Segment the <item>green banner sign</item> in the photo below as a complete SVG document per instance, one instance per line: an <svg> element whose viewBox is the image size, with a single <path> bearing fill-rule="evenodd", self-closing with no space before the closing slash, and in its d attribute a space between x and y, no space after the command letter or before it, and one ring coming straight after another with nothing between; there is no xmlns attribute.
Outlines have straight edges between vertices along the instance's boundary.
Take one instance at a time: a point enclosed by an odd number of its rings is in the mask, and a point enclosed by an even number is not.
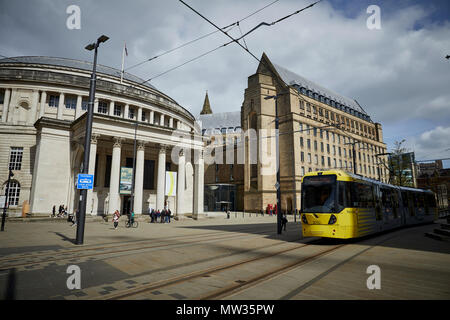
<svg viewBox="0 0 450 320"><path fill-rule="evenodd" d="M120 174L119 194L131 194L132 187L132 183L133 169L131 168L125 167L121 167Z"/></svg>

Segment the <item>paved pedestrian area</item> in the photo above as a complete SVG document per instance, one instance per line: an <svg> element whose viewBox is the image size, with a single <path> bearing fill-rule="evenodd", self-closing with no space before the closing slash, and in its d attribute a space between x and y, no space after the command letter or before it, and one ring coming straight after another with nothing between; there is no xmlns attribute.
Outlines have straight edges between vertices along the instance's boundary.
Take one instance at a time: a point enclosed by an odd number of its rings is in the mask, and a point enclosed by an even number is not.
<svg viewBox="0 0 450 320"><path fill-rule="evenodd" d="M276 232L276 216L232 214L229 220L221 212L199 220L185 219L165 224L140 221L138 228L125 228L125 220L121 220L118 229L114 230L112 222L86 222L84 245L74 245L76 226L72 227L70 223L38 222L31 223L15 222L7 223L5 232L0 232L0 299L152 299L178 300L183 299L365 299L450 299L450 242L447 238L441 241L425 237L424 233L432 230L437 225L431 224L401 229L355 241L326 240L315 238L301 238L301 224L290 216L286 231L279 236ZM81 289L71 289L67 287L68 278L67 267L77 265L81 271ZM368 289L368 266L378 266L380 273L380 289Z"/></svg>

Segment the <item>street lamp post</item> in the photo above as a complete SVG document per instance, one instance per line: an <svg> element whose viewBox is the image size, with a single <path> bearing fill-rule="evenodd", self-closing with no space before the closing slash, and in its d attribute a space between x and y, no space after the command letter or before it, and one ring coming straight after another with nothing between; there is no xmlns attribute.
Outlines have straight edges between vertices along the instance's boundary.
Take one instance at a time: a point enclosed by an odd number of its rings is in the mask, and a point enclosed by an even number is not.
<svg viewBox="0 0 450 320"><path fill-rule="evenodd" d="M89 170L89 163L91 139L93 115L93 109L95 97L96 81L96 75L97 53L100 43L105 42L109 39L107 36L103 35L98 38L96 42L88 45L84 48L90 51L94 50L94 55L93 70L90 81L90 86L88 107L87 114L85 136L84 150L83 167L82 174L88 174ZM77 224L76 239L76 244L79 245L83 244L84 234L85 221L87 197L87 189L81 189L80 195L79 210L78 217L76 217Z"/></svg>
<svg viewBox="0 0 450 320"><path fill-rule="evenodd" d="M5 197L5 202L3 210L1 226L1 231L4 231L4 227L6 219L6 211L8 206L9 208L9 193L10 181L11 179L14 175L11 169L9 169L8 179L7 181Z"/></svg>
<svg viewBox="0 0 450 320"><path fill-rule="evenodd" d="M277 173L276 177L277 183L276 181L277 207L277 212L276 210L277 218L277 234L281 234L282 232L281 215L281 199L280 176L280 170L279 147L279 134L278 132L279 128L278 105L277 103L278 95L274 95L276 96L268 96L263 99L269 100L267 99L274 99L275 101L275 119L276 141L276 167Z"/></svg>

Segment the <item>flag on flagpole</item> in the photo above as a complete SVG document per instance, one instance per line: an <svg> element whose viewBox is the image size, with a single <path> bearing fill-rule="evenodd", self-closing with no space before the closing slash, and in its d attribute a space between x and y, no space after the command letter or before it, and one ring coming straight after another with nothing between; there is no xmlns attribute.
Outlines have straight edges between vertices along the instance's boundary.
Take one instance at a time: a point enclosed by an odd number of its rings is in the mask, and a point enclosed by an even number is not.
<svg viewBox="0 0 450 320"><path fill-rule="evenodd" d="M128 56L128 52L126 46L126 42L124 42L124 47L122 55L122 60L121 77L121 84L123 83L124 67L124 63L125 55Z"/></svg>

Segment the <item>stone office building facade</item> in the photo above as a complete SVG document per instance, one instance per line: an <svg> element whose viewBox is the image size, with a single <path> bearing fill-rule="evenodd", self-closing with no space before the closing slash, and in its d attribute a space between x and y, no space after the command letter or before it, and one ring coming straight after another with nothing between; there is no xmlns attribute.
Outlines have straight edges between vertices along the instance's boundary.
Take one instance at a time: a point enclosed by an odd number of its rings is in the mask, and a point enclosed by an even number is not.
<svg viewBox="0 0 450 320"><path fill-rule="evenodd" d="M131 74L125 73L122 83L119 70L97 65L97 85L88 173L95 175L94 189L88 191L87 213L93 215L127 210L130 204L130 196L119 193L120 167L133 167L134 137L137 141L134 209L136 214L147 213L148 208L162 209L166 202L174 214L201 214L203 210L203 148L201 138L196 140L195 119L191 113L165 94ZM78 208L79 192L76 187L76 178L82 167L87 105L92 64L76 60L46 57L17 57L0 60L0 178L1 194L5 194L5 190L9 167L13 170L14 175L11 185L9 215L20 215L29 202L30 213L34 215L48 215L54 206L65 205L71 213ZM165 171L177 172L176 196L165 196Z"/></svg>
<svg viewBox="0 0 450 320"><path fill-rule="evenodd" d="M280 176L281 200L282 210L292 211L295 207L300 209L301 179L306 172L331 169L341 169L359 174L366 177L388 182L388 174L386 154L386 145L383 140L381 123L374 123L357 101L340 95L271 62L264 53L256 73L248 77L248 86L245 90L244 100L241 109L241 126L243 131L275 128L275 101L265 97L277 95L279 124ZM260 174L265 166L258 157L258 162L253 164L246 161L244 167L244 210L255 211L265 210L268 204L276 204L276 174L266 175ZM245 137L245 154L249 155L252 150L250 141ZM275 142L275 138L269 138L266 150L270 150ZM353 144L355 148L355 158L353 154ZM258 152L259 145L254 149Z"/></svg>

